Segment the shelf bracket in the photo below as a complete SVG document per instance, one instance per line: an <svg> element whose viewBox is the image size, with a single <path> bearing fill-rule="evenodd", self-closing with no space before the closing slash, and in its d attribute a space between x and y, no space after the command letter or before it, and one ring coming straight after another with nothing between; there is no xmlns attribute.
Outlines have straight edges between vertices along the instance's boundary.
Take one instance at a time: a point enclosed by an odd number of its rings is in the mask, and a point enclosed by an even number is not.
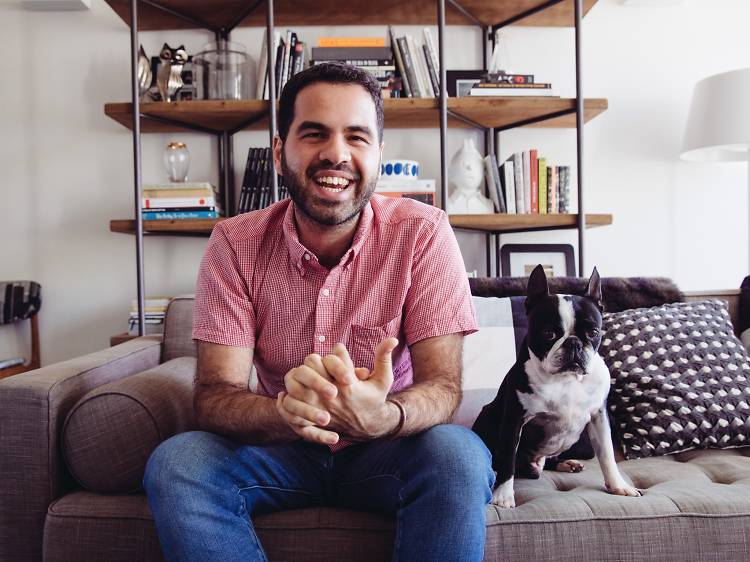
<svg viewBox="0 0 750 562"><path fill-rule="evenodd" d="M484 28L485 24L474 15L465 8L459 4L456 0L447 0L450 5L451 5L458 11L468 19L478 26Z"/></svg>
<svg viewBox="0 0 750 562"><path fill-rule="evenodd" d="M143 119L148 119L157 122L176 126L198 132L218 135L222 134L222 130L216 130L189 123L187 123L174 119L148 114L140 113L140 117Z"/></svg>
<svg viewBox="0 0 750 562"><path fill-rule="evenodd" d="M463 122L471 126L480 130L486 130L486 127L468 118L456 113L451 110L447 110L448 116Z"/></svg>
<svg viewBox="0 0 750 562"><path fill-rule="evenodd" d="M571 108L538 116L499 127L495 127L497 131L504 131L537 123L568 115L576 112L576 108Z"/></svg>
<svg viewBox="0 0 750 562"><path fill-rule="evenodd" d="M243 20L253 12L262 4L263 0L257 0L249 6L233 21L224 29L228 32L227 33L231 31L237 27Z"/></svg>
<svg viewBox="0 0 750 562"><path fill-rule="evenodd" d="M215 31L211 25L204 21L194 17L182 13L167 7L161 5L151 0L141 0L142 3L161 11L169 14L185 21L200 28L203 28L211 31Z"/></svg>
<svg viewBox="0 0 750 562"><path fill-rule="evenodd" d="M516 22L543 11L565 0L548 0L547 2L503 21L492 26L493 35L497 30L511 25Z"/></svg>
<svg viewBox="0 0 750 562"><path fill-rule="evenodd" d="M229 134L233 135L251 126L255 123L268 116L269 112L267 111L254 116L243 122L238 126L233 129L229 130Z"/></svg>

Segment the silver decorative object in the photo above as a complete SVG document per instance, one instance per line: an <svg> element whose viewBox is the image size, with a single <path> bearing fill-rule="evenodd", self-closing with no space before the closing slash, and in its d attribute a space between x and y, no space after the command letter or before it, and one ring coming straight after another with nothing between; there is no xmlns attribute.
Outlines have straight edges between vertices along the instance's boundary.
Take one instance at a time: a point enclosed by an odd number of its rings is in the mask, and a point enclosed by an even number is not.
<svg viewBox="0 0 750 562"><path fill-rule="evenodd" d="M174 101L176 92L183 86L181 74L183 66L187 60L187 54L183 45L175 49L164 43L159 56L160 60L157 72L157 85L162 101Z"/></svg>
<svg viewBox="0 0 750 562"><path fill-rule="evenodd" d="M163 155L163 160L170 182L185 182L187 178L190 161L190 156L186 144L181 142L170 142L165 149Z"/></svg>
<svg viewBox="0 0 750 562"><path fill-rule="evenodd" d="M139 95L143 98L145 93L147 92L151 85L153 77L150 61L141 45L139 50L138 67L138 75Z"/></svg>

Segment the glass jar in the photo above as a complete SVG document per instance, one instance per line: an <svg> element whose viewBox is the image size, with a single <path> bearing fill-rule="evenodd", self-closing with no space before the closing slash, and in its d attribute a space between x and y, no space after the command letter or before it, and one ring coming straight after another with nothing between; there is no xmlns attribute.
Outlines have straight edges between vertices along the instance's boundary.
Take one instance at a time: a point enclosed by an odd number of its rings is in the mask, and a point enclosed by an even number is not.
<svg viewBox="0 0 750 562"><path fill-rule="evenodd" d="M255 92L255 62L247 54L245 46L237 43L222 40L218 42L208 43L193 57L194 77L196 88L196 95L198 99L249 99L249 92Z"/></svg>
<svg viewBox="0 0 750 562"><path fill-rule="evenodd" d="M186 144L181 142L170 142L165 149L163 155L163 162L169 178L169 182L185 182L187 178L190 161L190 156Z"/></svg>

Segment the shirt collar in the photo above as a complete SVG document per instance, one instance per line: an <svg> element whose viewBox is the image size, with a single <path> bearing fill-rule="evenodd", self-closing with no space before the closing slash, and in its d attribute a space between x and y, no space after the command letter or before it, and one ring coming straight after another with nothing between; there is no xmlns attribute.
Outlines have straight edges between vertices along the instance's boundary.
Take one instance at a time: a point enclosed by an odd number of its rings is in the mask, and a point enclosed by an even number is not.
<svg viewBox="0 0 750 562"><path fill-rule="evenodd" d="M300 242L294 218L294 203L290 201L285 213L282 226L285 239L292 261L302 273L308 263L314 260L317 264L317 257ZM369 200L360 213L359 222L353 238L351 248L342 256L341 264L346 268L358 254L368 237L372 228L374 213Z"/></svg>

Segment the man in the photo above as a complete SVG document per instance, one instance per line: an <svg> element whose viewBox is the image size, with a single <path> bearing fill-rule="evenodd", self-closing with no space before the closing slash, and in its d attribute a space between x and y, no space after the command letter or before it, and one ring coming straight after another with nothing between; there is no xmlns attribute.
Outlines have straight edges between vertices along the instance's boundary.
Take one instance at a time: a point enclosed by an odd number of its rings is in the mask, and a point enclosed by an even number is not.
<svg viewBox="0 0 750 562"><path fill-rule="evenodd" d="M483 554L486 508L494 479L489 454L477 436L463 427L447 424L459 402L462 337L476 328L463 261L444 212L412 201L373 195L382 157L383 112L379 84L366 72L344 65L322 64L301 72L288 81L280 99L278 136L274 140L274 164L284 177L292 199L224 221L215 227L200 269L195 304L193 336L199 343L195 406L200 431L179 434L163 443L150 458L143 481L167 560L267 560L252 523L251 516L274 511L324 505L396 515L395 560L480 560ZM258 388L249 392L250 369L255 364Z"/></svg>

